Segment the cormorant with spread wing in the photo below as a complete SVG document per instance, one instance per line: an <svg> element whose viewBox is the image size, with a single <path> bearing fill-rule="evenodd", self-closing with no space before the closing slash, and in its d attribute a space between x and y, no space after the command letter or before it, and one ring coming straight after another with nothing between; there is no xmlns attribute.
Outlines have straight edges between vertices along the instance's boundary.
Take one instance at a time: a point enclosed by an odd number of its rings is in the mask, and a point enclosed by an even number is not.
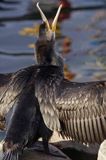
<svg viewBox="0 0 106 160"><path fill-rule="evenodd" d="M71 82L64 78L64 76L62 73L62 65L60 66L56 65L56 59L55 62L51 55L51 51L53 56L54 52L56 54L54 47L55 35L55 29L57 28L52 27L52 29L51 29L47 20L44 14L40 8L38 7L42 17L43 21L45 22L47 26L47 30L49 34L48 41L52 41L51 46L47 45L42 45L38 46L39 50L37 49L37 55L44 54L46 58L46 65L41 66L42 68L37 74L35 80L35 95L38 100L41 113L45 123L48 128L53 131L57 131L61 133L64 138L71 138L72 140L76 140L81 142L90 143L101 143L106 137L106 81L89 82L83 83ZM50 51L49 47L51 47Z"/></svg>
<svg viewBox="0 0 106 160"><path fill-rule="evenodd" d="M81 142L90 143L99 143L105 139L106 135L106 81L81 83L71 82L64 78L63 71L63 65L60 57L56 53L54 48L56 20L52 23L52 29L51 29L47 20L45 16L38 5L37 6L40 12L43 20L46 24L46 29L42 31L40 37L37 42L37 46L36 50L37 58L39 64L37 67L33 66L26 69L22 71L15 73L11 79L8 87L2 95L1 102L1 114L6 113L9 109L14 103L14 99L19 100L20 102L20 97L29 82L35 86L33 89L35 98L38 102L40 111L45 124L50 131L58 131L64 137L73 139L71 140L76 140ZM60 7L56 18L57 19L61 6ZM31 77L34 77L32 82ZM14 121L11 122L14 123ZM29 132L29 130L26 131ZM7 107L7 111L6 110Z"/></svg>

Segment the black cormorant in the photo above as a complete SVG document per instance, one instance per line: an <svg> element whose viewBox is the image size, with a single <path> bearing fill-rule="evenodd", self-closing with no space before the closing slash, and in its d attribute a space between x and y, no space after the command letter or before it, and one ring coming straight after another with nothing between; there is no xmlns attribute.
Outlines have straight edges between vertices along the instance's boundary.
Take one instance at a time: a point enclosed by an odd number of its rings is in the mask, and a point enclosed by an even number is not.
<svg viewBox="0 0 106 160"><path fill-rule="evenodd" d="M10 118L9 122L7 122L6 135L4 141L3 147L4 155L3 160L9 160L17 158L18 160L19 152L21 151L25 148L23 147L28 147L34 143L38 140L38 138L42 137L45 152L54 156L60 156L55 153L50 153L48 146L48 142L53 133L45 124L43 120L37 98L35 96L35 80L40 70L44 67L48 68L48 64L49 65L53 64L53 68L57 66L61 72L63 76L63 64L62 60L59 56L55 54L53 47L54 40L53 36L49 41L50 36L47 32L45 23L44 23L40 26L39 33L39 37L37 42L36 43L37 49L36 47L37 53L37 60L39 65L37 65L25 68L13 73L6 75L1 75L1 83L3 80L5 76L6 83L4 85L4 90L2 87L1 90L3 92L0 96L1 108L1 115L4 116L12 107L12 114ZM42 50L42 46L43 48L43 53ZM59 15L58 11L57 14Z"/></svg>
<svg viewBox="0 0 106 160"><path fill-rule="evenodd" d="M57 131L61 133L64 138L71 138L72 140L76 140L81 142L90 143L101 143L106 137L106 124L105 126L106 120L106 81L89 82L83 83L71 82L64 78L64 74L62 72L62 68L61 66L54 63L53 58L52 59L50 63L51 64L43 65L41 71L40 69L37 75L36 74L35 83L35 95L38 100L42 116L47 127L53 131ZM52 24L52 27L50 28L49 24L45 16L41 10L38 5L38 7L40 12L43 20L46 24L48 29L49 34L48 40L53 42L51 43L53 44L55 37L55 29L57 29L53 26L56 22L55 20ZM44 46L39 47L41 51L43 50L42 54L47 53L48 46L47 44L47 49L44 44ZM52 53L56 55L54 48L52 44ZM46 48L45 52L42 48Z"/></svg>
<svg viewBox="0 0 106 160"><path fill-rule="evenodd" d="M51 131L56 131L60 133L65 138L70 138L77 141L88 143L101 143L105 139L106 135L106 81L92 82L81 83L71 82L64 78L63 69L63 64L61 59L55 51L54 46L56 23L61 6L60 7L57 14L55 19L52 24L51 29L45 16L38 5L37 6L41 14L42 18L46 25L45 30L41 28L39 38L37 42L36 54L39 66L32 66L26 69L19 71L13 75L8 85L8 89L5 89L4 93L1 97L1 108L0 112L3 114L8 112L9 108L14 104L14 99L20 102L20 96L26 93L23 90L27 87L28 83L34 84L32 94L34 91L34 96L35 100L37 100L42 119L42 123L44 119L45 128ZM37 108L36 105L35 103L35 108ZM49 136L53 135L51 133ZM33 80L30 78L33 77ZM45 132L45 129L42 130ZM48 142L48 139L45 140ZM14 123L14 121L11 122ZM28 93L29 95L29 90ZM30 118L29 121L30 123ZM28 134L28 129L27 132Z"/></svg>

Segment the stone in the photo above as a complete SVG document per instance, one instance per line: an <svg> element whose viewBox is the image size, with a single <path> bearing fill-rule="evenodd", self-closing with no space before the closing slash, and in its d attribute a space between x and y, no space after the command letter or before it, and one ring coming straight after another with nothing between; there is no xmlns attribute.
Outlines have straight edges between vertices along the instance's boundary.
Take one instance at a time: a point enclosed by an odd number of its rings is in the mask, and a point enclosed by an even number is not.
<svg viewBox="0 0 106 160"><path fill-rule="evenodd" d="M106 160L106 140L104 140L101 144L99 149L98 156L97 160Z"/></svg>
<svg viewBox="0 0 106 160"><path fill-rule="evenodd" d="M23 155L22 155L20 160L71 160L69 157L64 154L64 153L54 146L50 144L49 145L50 152L53 153L54 152L60 156L62 157L60 157L52 156L45 153L41 151L36 151L37 148L39 150L40 147L42 150L42 144L39 142L37 142L35 146L32 148L24 150Z"/></svg>

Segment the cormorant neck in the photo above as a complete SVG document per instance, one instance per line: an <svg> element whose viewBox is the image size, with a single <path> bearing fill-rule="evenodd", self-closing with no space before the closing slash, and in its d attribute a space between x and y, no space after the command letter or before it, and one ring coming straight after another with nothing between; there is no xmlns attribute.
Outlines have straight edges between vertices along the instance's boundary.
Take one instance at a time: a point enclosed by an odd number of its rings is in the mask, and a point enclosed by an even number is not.
<svg viewBox="0 0 106 160"><path fill-rule="evenodd" d="M55 48L55 41L54 37L51 37L51 39L48 39L47 33L46 31L46 27L45 23L44 23L40 25L39 30L39 35L38 40L37 40L35 45L36 49L35 57L38 64L39 65L52 65L59 66L62 70L63 72L63 59L56 53Z"/></svg>
<svg viewBox="0 0 106 160"><path fill-rule="evenodd" d="M36 55L37 63L41 65L53 65L54 61L54 57L55 51L54 50L54 46L53 42L48 42L50 41L46 42L41 42L43 43L37 42L36 45Z"/></svg>

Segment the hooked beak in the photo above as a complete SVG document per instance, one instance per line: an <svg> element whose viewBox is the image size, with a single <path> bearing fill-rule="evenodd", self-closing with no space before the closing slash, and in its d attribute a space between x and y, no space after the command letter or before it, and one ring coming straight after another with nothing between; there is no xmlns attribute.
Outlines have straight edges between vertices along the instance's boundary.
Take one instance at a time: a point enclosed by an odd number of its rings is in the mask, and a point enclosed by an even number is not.
<svg viewBox="0 0 106 160"><path fill-rule="evenodd" d="M55 34L56 30L57 22L60 12L62 8L62 4L60 5L58 9L55 17L52 23L51 28L48 21L46 17L43 12L39 6L39 1L37 4L37 7L41 15L43 22L45 22L45 23L47 27L47 36L48 40L51 40L53 37L55 40Z"/></svg>

